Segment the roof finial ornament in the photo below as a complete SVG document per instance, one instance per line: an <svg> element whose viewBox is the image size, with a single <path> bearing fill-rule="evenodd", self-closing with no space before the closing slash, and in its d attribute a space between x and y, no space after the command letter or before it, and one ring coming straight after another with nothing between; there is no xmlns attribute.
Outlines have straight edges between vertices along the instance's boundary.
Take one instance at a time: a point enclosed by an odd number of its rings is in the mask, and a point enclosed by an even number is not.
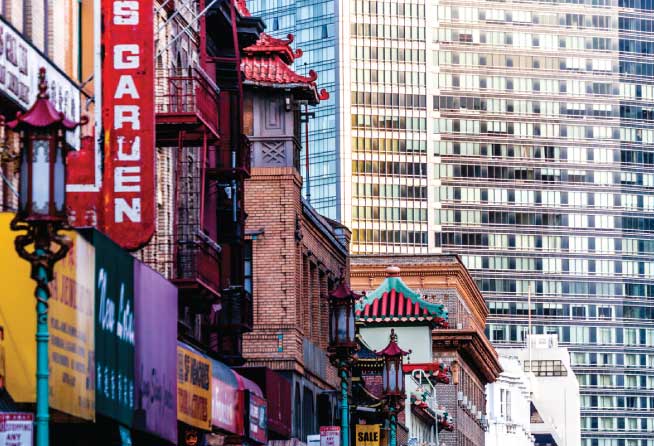
<svg viewBox="0 0 654 446"><path fill-rule="evenodd" d="M399 277L400 269L400 268L394 265L391 265L386 268L387 277Z"/></svg>
<svg viewBox="0 0 654 446"><path fill-rule="evenodd" d="M39 70L39 77L38 75L39 81L38 87L39 91L38 98L47 99L49 99L49 95L47 92L47 87L48 89L46 78L46 71L44 67L40 67Z"/></svg>

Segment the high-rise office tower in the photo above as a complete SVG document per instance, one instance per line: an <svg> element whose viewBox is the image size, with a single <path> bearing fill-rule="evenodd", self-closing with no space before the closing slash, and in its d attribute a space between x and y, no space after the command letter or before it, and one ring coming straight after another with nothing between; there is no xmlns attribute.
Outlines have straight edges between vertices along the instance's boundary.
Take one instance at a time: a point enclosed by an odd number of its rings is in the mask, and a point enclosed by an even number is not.
<svg viewBox="0 0 654 446"><path fill-rule="evenodd" d="M558 333L561 344L569 347L582 394L582 446L653 446L654 438L654 192L654 1L646 0L493 1L489 0L385 1L352 0L337 3L335 68L337 85L335 127L338 147L341 220L353 229L352 251L360 253L458 252L483 290L491 311L487 333L496 346L523 345L530 311L535 333ZM553 363L551 373L561 373Z"/></svg>
<svg viewBox="0 0 654 446"><path fill-rule="evenodd" d="M294 68L297 73L309 75L309 66L319 74L318 84L330 93L330 98L322 102L311 110L316 115L309 120L310 157L310 199L312 206L324 215L333 219L341 219L340 185L338 181L340 168L337 115L339 95L336 88L337 68L338 27L336 10L338 6L336 0L248 0L247 5L253 15L263 17L266 23L266 33L281 38L293 33L295 40L293 45L302 50L302 56L295 61ZM305 175L305 147L304 134L302 144L301 172ZM305 196L307 183L305 180L304 188Z"/></svg>

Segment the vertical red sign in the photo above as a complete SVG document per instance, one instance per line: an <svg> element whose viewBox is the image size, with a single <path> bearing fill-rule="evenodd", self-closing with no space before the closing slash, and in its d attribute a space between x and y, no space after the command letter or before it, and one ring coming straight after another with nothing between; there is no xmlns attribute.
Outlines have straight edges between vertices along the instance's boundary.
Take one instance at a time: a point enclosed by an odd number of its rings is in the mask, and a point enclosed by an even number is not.
<svg viewBox="0 0 654 446"><path fill-rule="evenodd" d="M102 39L103 49L102 72L102 115L104 134L104 168L102 190L102 228L106 234L123 248L136 249L147 243L153 234L155 226L155 188L154 53L153 0L102 0Z"/></svg>

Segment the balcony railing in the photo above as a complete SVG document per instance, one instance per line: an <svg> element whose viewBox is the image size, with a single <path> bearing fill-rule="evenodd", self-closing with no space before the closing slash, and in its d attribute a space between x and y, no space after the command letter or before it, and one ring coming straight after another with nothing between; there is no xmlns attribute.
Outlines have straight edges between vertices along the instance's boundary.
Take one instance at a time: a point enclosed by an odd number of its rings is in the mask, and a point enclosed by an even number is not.
<svg viewBox="0 0 654 446"><path fill-rule="evenodd" d="M241 286L232 286L223 290L220 302L222 307L219 313L219 324L217 329L234 333L250 332L253 328L253 316L252 295Z"/></svg>
<svg viewBox="0 0 654 446"><path fill-rule="evenodd" d="M176 273L175 280L182 288L187 287L195 288L199 286L203 288L214 296L218 296L220 288L220 247L212 240L202 232L198 232L195 237L189 240L181 240L177 242Z"/></svg>
<svg viewBox="0 0 654 446"><path fill-rule="evenodd" d="M166 137L166 129L161 126L184 126L190 137L201 134L202 130L208 130L211 136L217 138L219 134L219 89L202 68L196 66L187 68L158 69L156 73L155 88L155 106L158 128L157 134Z"/></svg>

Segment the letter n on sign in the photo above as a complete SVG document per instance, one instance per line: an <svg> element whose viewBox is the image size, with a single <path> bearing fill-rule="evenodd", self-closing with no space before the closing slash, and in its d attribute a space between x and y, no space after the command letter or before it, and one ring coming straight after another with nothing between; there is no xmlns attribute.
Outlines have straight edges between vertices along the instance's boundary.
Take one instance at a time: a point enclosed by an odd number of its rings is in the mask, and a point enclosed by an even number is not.
<svg viewBox="0 0 654 446"><path fill-rule="evenodd" d="M102 86L102 114L104 137L104 168L102 194L103 231L124 249L136 249L147 243L153 234L155 225L155 157L154 64L153 0L102 0L103 31Z"/></svg>

